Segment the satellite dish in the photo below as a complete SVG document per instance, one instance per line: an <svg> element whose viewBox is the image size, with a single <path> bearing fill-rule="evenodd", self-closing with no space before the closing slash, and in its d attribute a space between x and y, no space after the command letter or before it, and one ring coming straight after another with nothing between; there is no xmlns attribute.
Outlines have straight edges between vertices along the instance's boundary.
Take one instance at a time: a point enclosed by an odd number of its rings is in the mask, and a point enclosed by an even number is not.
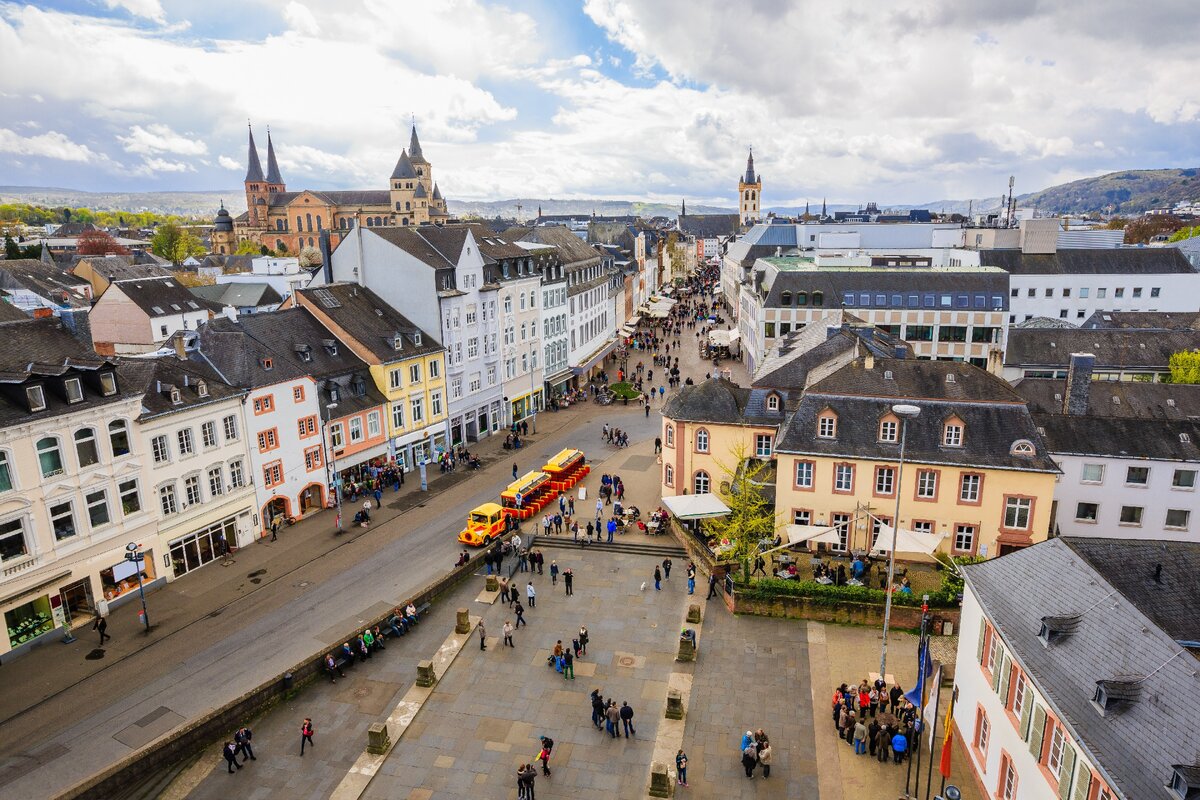
<svg viewBox="0 0 1200 800"><path fill-rule="evenodd" d="M956 786L950 785L945 788L944 793L946 800L961 800L963 794Z"/></svg>

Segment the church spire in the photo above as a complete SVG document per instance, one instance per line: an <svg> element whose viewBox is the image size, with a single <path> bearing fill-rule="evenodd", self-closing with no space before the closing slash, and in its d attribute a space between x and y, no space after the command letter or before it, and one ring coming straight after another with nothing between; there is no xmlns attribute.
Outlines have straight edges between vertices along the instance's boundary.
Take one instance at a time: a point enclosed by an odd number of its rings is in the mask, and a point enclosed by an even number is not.
<svg viewBox="0 0 1200 800"><path fill-rule="evenodd" d="M268 166L266 180L267 183L280 185L284 184L279 168L276 157L269 127L268 128Z"/></svg>
<svg viewBox="0 0 1200 800"><path fill-rule="evenodd" d="M757 182L755 175L752 147L750 149L747 162L747 166L745 175L744 182L748 184L753 184Z"/></svg>
<svg viewBox="0 0 1200 800"><path fill-rule="evenodd" d="M681 205L681 212L680 216L686 216L687 212L686 211L686 199L683 199Z"/></svg>
<svg viewBox="0 0 1200 800"><path fill-rule="evenodd" d="M827 218L827 210L826 201L823 197L822 206L822 210L821 215L822 219Z"/></svg>
<svg viewBox="0 0 1200 800"><path fill-rule="evenodd" d="M410 142L408 150L411 160L415 162L424 162L424 159L414 120L412 124Z"/></svg>
<svg viewBox="0 0 1200 800"><path fill-rule="evenodd" d="M248 125L249 132L248 153L248 170L244 182L260 182L264 181L263 173L257 149L255 143L252 130Z"/></svg>
<svg viewBox="0 0 1200 800"><path fill-rule="evenodd" d="M805 211L804 213L806 217L809 216L810 210L809 203L810 202L806 200Z"/></svg>

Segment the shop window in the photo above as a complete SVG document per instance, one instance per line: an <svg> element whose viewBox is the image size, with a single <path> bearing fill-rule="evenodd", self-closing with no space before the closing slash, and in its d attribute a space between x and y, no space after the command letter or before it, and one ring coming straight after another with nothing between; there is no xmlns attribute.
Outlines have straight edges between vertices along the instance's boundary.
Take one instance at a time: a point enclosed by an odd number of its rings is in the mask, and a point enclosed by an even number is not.
<svg viewBox="0 0 1200 800"><path fill-rule="evenodd" d="M5 612L5 621L11 647L16 647L52 630L55 626L48 596L44 596Z"/></svg>
<svg viewBox="0 0 1200 800"><path fill-rule="evenodd" d="M139 566L142 584L155 580L154 554L152 550L145 550L142 562L123 561L106 570L100 572L101 585L105 598L111 600L130 592L136 592L138 588Z"/></svg>

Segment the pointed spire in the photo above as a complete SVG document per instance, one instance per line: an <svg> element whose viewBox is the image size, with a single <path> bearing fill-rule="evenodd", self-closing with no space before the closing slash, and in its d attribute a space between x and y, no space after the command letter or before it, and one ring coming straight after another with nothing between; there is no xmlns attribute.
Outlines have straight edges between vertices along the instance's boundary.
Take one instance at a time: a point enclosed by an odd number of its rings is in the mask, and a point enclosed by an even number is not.
<svg viewBox="0 0 1200 800"><path fill-rule="evenodd" d="M412 161L417 162L425 162L419 141L414 118L411 129L410 143L408 148Z"/></svg>
<svg viewBox="0 0 1200 800"><path fill-rule="evenodd" d="M681 212L680 216L686 216L687 212L686 211L686 199L683 199L681 203Z"/></svg>
<svg viewBox="0 0 1200 800"><path fill-rule="evenodd" d="M810 202L806 200L805 211L805 216L809 216L810 210L809 203Z"/></svg>
<svg viewBox="0 0 1200 800"><path fill-rule="evenodd" d="M823 198L822 205L821 217L826 219L827 215L827 211L826 200L827 199Z"/></svg>
<svg viewBox="0 0 1200 800"><path fill-rule="evenodd" d="M248 154L248 170L244 182L260 182L264 181L263 172L254 139L252 129L248 126L249 131Z"/></svg>
<svg viewBox="0 0 1200 800"><path fill-rule="evenodd" d="M752 148L750 148L747 162L747 166L745 175L744 182L748 184L753 184L757 182L755 175Z"/></svg>
<svg viewBox="0 0 1200 800"><path fill-rule="evenodd" d="M402 153L397 163L391 176L392 179L408 179L417 177L413 164L408 154L407 150L402 150Z"/></svg>
<svg viewBox="0 0 1200 800"><path fill-rule="evenodd" d="M444 199L441 193L437 183L435 182L434 184L432 196L433 199L439 201Z"/></svg>
<svg viewBox="0 0 1200 800"><path fill-rule="evenodd" d="M268 167L267 171L266 182L270 184L278 184L282 185L284 183L277 162L269 127L268 128Z"/></svg>

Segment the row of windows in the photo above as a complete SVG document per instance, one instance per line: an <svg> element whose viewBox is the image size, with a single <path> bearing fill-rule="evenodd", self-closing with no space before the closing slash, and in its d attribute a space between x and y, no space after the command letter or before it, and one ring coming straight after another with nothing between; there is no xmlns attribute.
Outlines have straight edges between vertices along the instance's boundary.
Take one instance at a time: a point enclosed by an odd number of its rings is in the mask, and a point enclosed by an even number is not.
<svg viewBox="0 0 1200 800"><path fill-rule="evenodd" d="M1163 525L1167 528L1178 530L1187 530L1190 523L1190 511L1186 509L1166 509ZM1120 507L1119 521L1120 525L1140 527L1143 523L1144 507L1124 505ZM1078 522L1094 523L1098 522L1100 510L1100 504L1093 502L1078 502L1074 520Z"/></svg>
<svg viewBox="0 0 1200 800"><path fill-rule="evenodd" d="M166 463L172 460L172 443L179 458L188 458L196 453L196 444L193 429L188 427L177 430L173 444L168 434L158 435L151 439L151 448L154 464ZM200 425L201 446L206 450L219 446L217 422L209 420ZM229 415L222 418L220 431L224 438L225 443L236 441L239 435L236 416ZM259 433L259 450L271 449L277 444L273 441L270 447L264 447L264 437Z"/></svg>
<svg viewBox="0 0 1200 800"><path fill-rule="evenodd" d="M389 375L389 390L397 390L403 388L403 383L405 368L401 367L390 370ZM422 367L420 363L407 365L408 385L419 385L422 381ZM440 360L431 360L428 365L428 374L430 379L434 380L440 377Z"/></svg>
<svg viewBox="0 0 1200 800"><path fill-rule="evenodd" d="M1089 298L1091 293L1090 287L1080 287L1077 297L1085 299ZM1100 299L1107 298L1108 289L1104 286L1096 289L1095 298ZM1134 298L1143 298L1143 287L1132 287L1130 295ZM1113 295L1116 299L1125 297L1125 287L1115 287ZM1158 299L1161 295L1161 287L1151 287L1149 297ZM1072 294L1072 287L1063 287L1060 293L1062 298L1070 298ZM1052 298L1056 295L1053 287L1045 287L1044 292L1044 298ZM1037 287L1028 287L1026 295L1030 298L1037 297ZM1018 297L1020 289L1015 287L1010 290L1011 297Z"/></svg>
<svg viewBox="0 0 1200 800"><path fill-rule="evenodd" d="M964 443L965 425L958 417L952 416L943 423L941 441L942 445L948 447L962 447ZM900 418L888 413L880 421L877 430L877 441L885 443L898 443L900 435ZM817 438L836 439L838 432L838 414L827 408L818 415L817 424Z"/></svg>
<svg viewBox="0 0 1200 800"><path fill-rule="evenodd" d="M527 296L525 292L518 293L519 309L522 311L526 310L528 304L529 309L536 308L536 296L535 292L531 290ZM513 299L511 294L505 296L503 303L504 314L513 314Z"/></svg>
<svg viewBox="0 0 1200 800"><path fill-rule="evenodd" d="M862 292L843 292L842 303L844 307L859 308L938 309L968 309L1000 311L1004 310L1004 297L1000 295L957 293L908 293ZM781 294L781 306L791 306L789 291ZM800 291L796 296L799 307L808 303L801 301L805 294ZM814 299L821 293L813 292ZM821 305L814 301L812 305Z"/></svg>
<svg viewBox="0 0 1200 800"><path fill-rule="evenodd" d="M101 530L116 520L116 511L112 506L108 488L98 487L83 490L83 504L77 512L75 499L58 499L47 504L51 528L55 542L74 542L82 531L79 521L80 512L86 521L89 531ZM30 531L24 517L0 523L0 561L8 561L29 556L35 552ZM142 507L139 486L136 477L120 481L117 485L116 504L123 518L140 512Z"/></svg>
<svg viewBox="0 0 1200 800"><path fill-rule="evenodd" d="M999 343L1001 335L1001 328L994 326L924 325L911 324L907 325L893 325L881 324L876 326L886 332L911 342L974 343ZM794 331L803 330L808 324L803 322L765 322L763 330L765 338L774 338L778 336L785 336Z"/></svg>
<svg viewBox="0 0 1200 800"><path fill-rule="evenodd" d="M1195 489L1196 485L1197 471L1193 469L1179 468L1173 468L1171 489L1190 491ZM1125 486L1146 487L1149 482L1151 468L1143 466L1127 466L1125 473ZM1106 470L1104 464L1085 464L1081 466L1080 483L1098 485L1104 482Z"/></svg>
<svg viewBox="0 0 1200 800"><path fill-rule="evenodd" d="M227 474L226 467L220 464L209 467L203 474L197 473L183 477L181 492L177 481L173 481L158 485L159 510L162 516L167 517L202 503L207 499L217 499L229 491L233 491L245 485L245 475L243 462L239 459L229 462Z"/></svg>
<svg viewBox="0 0 1200 800"><path fill-rule="evenodd" d="M35 444L41 479L53 478L65 474L67 467L60 436L43 436ZM101 459L99 434L95 428L87 427L78 430L71 436L78 469L82 470L99 464ZM131 451L128 423L122 420L115 420L107 426L109 449L112 459L128 455ZM14 464L8 451L0 449L0 493L11 491L20 485Z"/></svg>

